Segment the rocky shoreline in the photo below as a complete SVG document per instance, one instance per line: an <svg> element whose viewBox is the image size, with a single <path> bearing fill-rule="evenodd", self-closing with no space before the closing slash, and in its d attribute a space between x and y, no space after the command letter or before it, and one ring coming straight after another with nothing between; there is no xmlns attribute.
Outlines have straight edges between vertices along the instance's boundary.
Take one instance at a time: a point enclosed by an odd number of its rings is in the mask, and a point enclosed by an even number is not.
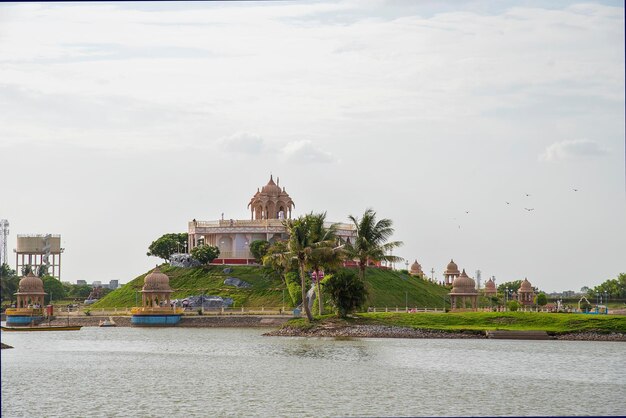
<svg viewBox="0 0 626 418"><path fill-rule="evenodd" d="M488 339L486 333L481 331L469 331L453 332L438 330L418 329L378 325L355 325L351 326L327 327L323 326L309 328L285 327L263 334L267 336L318 337L389 338L400 338L463 339ZM551 339L558 340L583 341L619 341L626 342L626 333L613 333L607 334L592 332L581 332L552 336Z"/></svg>

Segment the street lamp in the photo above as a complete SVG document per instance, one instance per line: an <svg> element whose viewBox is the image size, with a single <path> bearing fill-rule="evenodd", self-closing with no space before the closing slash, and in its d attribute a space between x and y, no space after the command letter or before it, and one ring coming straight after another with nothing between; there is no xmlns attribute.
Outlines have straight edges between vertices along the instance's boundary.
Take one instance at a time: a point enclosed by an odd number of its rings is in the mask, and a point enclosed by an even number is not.
<svg viewBox="0 0 626 418"><path fill-rule="evenodd" d="M408 312L408 291L405 291L405 308Z"/></svg>

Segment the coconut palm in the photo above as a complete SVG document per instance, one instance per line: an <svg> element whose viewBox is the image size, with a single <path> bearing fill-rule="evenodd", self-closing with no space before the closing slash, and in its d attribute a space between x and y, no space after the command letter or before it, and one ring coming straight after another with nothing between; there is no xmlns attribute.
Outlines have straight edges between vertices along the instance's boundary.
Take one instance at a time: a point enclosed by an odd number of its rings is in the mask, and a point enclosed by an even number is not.
<svg viewBox="0 0 626 418"><path fill-rule="evenodd" d="M323 267L330 268L339 266L343 258L343 250L341 246L336 246L337 238L336 234L337 224L332 224L327 228L325 225L326 212L318 214L311 214L307 215L310 223L310 231L311 241L315 244L309 258L309 264L316 277L317 294L319 311L319 315L323 315L323 301L320 286L320 271Z"/></svg>
<svg viewBox="0 0 626 418"><path fill-rule="evenodd" d="M392 235L394 231L391 220L387 218L376 221L376 213L369 207L363 215L361 219L352 215L348 216L349 220L354 224L356 235L353 243L348 243L345 248L349 258L358 260L359 274L362 281L365 277L365 271L369 263L382 261L393 262L403 261L402 257L394 256L390 254L393 249L404 244L400 241L395 241L387 242Z"/></svg>
<svg viewBox="0 0 626 418"><path fill-rule="evenodd" d="M308 321L312 322L313 318L308 305L306 295L305 267L309 263L314 244L311 238L310 230L311 224L310 218L306 216L302 216L295 219L288 219L282 222L286 228L289 235L289 239L287 245L287 253L289 257L297 260L301 280L302 302Z"/></svg>

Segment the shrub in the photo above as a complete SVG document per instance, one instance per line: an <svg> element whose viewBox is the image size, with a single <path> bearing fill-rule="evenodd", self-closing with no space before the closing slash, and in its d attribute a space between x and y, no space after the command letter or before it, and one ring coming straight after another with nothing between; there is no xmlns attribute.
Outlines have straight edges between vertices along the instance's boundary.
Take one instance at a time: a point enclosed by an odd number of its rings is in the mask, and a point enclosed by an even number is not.
<svg viewBox="0 0 626 418"><path fill-rule="evenodd" d="M288 272L285 276L286 285L293 304L293 306L298 306L302 301L302 296L301 294L302 290L300 282L299 274L295 272Z"/></svg>
<svg viewBox="0 0 626 418"><path fill-rule="evenodd" d="M324 291L330 299L332 304L336 309L339 317L345 317L352 312L364 304L367 296L367 291L364 284L357 275L354 270L343 269L323 280L324 287Z"/></svg>
<svg viewBox="0 0 626 418"><path fill-rule="evenodd" d="M514 312L518 310L520 306L520 305L516 300L512 300L507 302L507 306L508 310Z"/></svg>

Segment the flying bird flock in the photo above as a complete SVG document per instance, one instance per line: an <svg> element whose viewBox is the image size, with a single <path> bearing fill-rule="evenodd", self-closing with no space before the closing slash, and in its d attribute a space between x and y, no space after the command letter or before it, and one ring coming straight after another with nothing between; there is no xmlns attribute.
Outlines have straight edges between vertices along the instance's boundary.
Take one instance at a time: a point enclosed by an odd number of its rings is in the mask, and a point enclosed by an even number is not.
<svg viewBox="0 0 626 418"><path fill-rule="evenodd" d="M536 209L533 207L524 207L523 209L529 213L534 211ZM511 202L507 201L503 201L507 206L511 206ZM531 193L524 193L525 197L531 197ZM577 192L581 189L576 188L572 188L573 192ZM466 215L470 214L470 210L465 210ZM461 225L459 223L458 225L458 229L461 229ZM452 218L452 220L457 220L457 218Z"/></svg>

